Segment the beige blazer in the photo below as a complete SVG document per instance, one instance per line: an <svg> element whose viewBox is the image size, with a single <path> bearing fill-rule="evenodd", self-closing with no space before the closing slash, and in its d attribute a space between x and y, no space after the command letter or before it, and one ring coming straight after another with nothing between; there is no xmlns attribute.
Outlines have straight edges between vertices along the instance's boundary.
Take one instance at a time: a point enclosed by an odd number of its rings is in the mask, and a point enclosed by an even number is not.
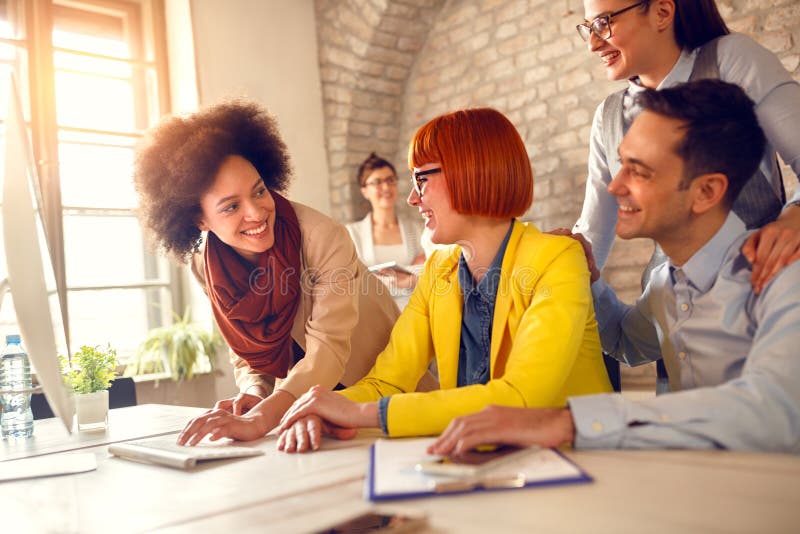
<svg viewBox="0 0 800 534"><path fill-rule="evenodd" d="M301 228L301 299L292 329L292 337L305 351L305 357L291 368L286 378L276 380L272 377L259 374L248 366L246 362L231 351L230 358L234 368L236 383L241 391L246 391L250 386L259 385L269 392L274 388L283 389L298 398L316 383L331 389L338 383L348 386L353 385L371 369L377 356L385 347L399 312L388 290L358 259L355 248L345 227L312 208L292 202ZM205 289L203 251L194 255L191 266L193 273ZM435 383L431 384L428 376L426 390L435 387Z"/></svg>

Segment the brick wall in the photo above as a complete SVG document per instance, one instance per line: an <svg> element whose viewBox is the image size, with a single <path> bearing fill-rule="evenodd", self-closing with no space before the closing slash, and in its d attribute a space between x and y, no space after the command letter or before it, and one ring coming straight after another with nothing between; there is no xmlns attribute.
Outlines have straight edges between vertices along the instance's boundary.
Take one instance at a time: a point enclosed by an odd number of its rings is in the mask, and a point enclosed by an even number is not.
<svg viewBox="0 0 800 534"><path fill-rule="evenodd" d="M418 127L431 118L446 111L471 106L491 106L505 113L519 129L527 147L535 175L535 202L526 217L543 229L571 226L580 213L584 189L590 125L596 105L609 93L625 84L607 81L599 61L588 53L574 26L584 17L582 0L364 0L316 1L328 148L334 216L350 221L366 212L353 180L355 167L371 149L393 157L401 176L405 175L407 141ZM716 0L724 18L733 30L749 34L779 56L786 68L800 80L800 0ZM631 301L638 296L641 271L651 252L651 244L646 240L617 241L604 275L624 300ZM784 169L787 192L795 191L798 182L792 171ZM627 374L628 381L651 376L652 371L639 369ZM409 185L402 179L401 192L408 193Z"/></svg>
<svg viewBox="0 0 800 534"><path fill-rule="evenodd" d="M371 150L391 159L401 143L400 124L403 113L403 99L413 64L423 48L430 27L443 4L444 0L316 0L315 7L318 24L319 53L325 121L325 134L331 178L331 208L333 217L345 221L363 217L370 207L361 196L355 181L355 170ZM397 160L401 170L406 166Z"/></svg>

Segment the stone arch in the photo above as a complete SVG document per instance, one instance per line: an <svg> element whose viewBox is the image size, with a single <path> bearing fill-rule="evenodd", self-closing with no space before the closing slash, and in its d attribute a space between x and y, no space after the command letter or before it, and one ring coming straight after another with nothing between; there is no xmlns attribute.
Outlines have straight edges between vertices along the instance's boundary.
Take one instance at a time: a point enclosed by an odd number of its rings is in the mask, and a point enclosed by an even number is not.
<svg viewBox="0 0 800 534"><path fill-rule="evenodd" d="M317 0L315 4L324 113L326 147L330 172L331 215L338 220L345 221L363 217L369 205L362 199L354 180L357 165L373 150L388 159L395 160L400 142L403 101L408 78L417 55L424 45L429 29L445 0L347 0L334 2ZM403 161L393 161L400 170L406 166Z"/></svg>

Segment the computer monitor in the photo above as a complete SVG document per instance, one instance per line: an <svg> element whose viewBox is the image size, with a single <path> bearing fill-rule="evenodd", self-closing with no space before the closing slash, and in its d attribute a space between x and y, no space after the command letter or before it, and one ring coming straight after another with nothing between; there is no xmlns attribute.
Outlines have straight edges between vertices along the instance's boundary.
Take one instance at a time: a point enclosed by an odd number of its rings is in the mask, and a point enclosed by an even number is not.
<svg viewBox="0 0 800 534"><path fill-rule="evenodd" d="M53 411L63 422L68 431L72 432L73 414L73 398L62 380L58 358L58 345L68 351L64 324L62 320L59 293L66 289L57 285L45 235L45 228L38 183L31 146L23 116L21 101L15 80L12 74L8 93L9 109L5 124L5 156L0 210L2 214L3 242L7 279L5 284L11 293L20 333L39 382Z"/></svg>

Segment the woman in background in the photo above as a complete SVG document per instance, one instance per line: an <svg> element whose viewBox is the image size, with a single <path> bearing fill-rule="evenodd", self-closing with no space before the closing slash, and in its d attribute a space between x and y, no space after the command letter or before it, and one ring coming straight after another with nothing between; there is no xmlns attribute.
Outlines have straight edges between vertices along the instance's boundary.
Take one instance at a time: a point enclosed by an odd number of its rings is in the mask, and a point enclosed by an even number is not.
<svg viewBox="0 0 800 534"><path fill-rule="evenodd" d="M231 349L230 355L240 393L233 399L221 400L212 410L190 422L179 437L179 443L194 445L207 435L248 440L261 437L275 427L288 407L315 383L325 388L351 385L365 375L386 343L399 311L376 278L366 272L344 227L316 210L283 198L290 179L289 158L274 118L254 103L236 102L218 105L185 118L173 117L165 120L149 134L148 142L139 152L134 176L144 223L162 248L190 266L208 295L217 325Z"/></svg>
<svg viewBox="0 0 800 534"><path fill-rule="evenodd" d="M361 193L370 203L371 210L363 219L346 225L355 245L359 258L368 266L393 262L404 269L385 268L375 272L390 289L401 310L405 305L418 280L414 270L406 267L423 263L425 258L420 242L421 224L404 217L399 217L396 208L398 193L398 178L393 165L373 152L359 166L357 178Z"/></svg>
<svg viewBox="0 0 800 534"><path fill-rule="evenodd" d="M409 147L409 167L412 171L413 189L408 199L426 221L433 243L455 245L435 252L428 258L415 291L393 330L389 343L368 375L352 387L335 393L316 386L298 400L283 418L277 448L290 452L318 449L323 433L350 439L361 427L378 427L390 436L439 435L454 417L475 412L491 404L546 407L565 406L568 395L611 391L602 359L585 257L579 244L570 238L543 234L532 225L515 220L527 210L533 198L533 176L524 143L509 119L493 109L470 109L439 116L419 129ZM442 389L418 394L413 388L435 356Z"/></svg>

